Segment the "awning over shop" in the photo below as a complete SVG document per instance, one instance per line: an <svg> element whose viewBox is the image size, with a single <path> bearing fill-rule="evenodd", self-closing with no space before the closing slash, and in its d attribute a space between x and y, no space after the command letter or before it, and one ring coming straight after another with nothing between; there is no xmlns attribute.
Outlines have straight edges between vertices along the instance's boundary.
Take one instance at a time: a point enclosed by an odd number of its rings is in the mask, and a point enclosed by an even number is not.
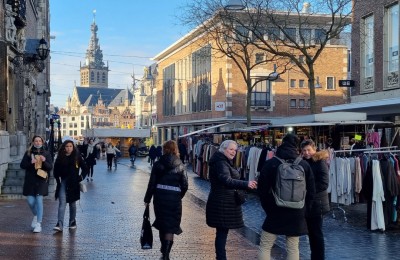
<svg viewBox="0 0 400 260"><path fill-rule="evenodd" d="M222 123L224 124L220 124L212 126L198 130L192 132L179 136L179 138L188 136L200 133L213 129L231 124L232 123Z"/></svg>
<svg viewBox="0 0 400 260"><path fill-rule="evenodd" d="M131 129L109 128L93 128L95 129L91 129L85 130L83 136L86 137L95 137L99 138L116 137L128 137L141 138L145 138L150 137L150 129Z"/></svg>

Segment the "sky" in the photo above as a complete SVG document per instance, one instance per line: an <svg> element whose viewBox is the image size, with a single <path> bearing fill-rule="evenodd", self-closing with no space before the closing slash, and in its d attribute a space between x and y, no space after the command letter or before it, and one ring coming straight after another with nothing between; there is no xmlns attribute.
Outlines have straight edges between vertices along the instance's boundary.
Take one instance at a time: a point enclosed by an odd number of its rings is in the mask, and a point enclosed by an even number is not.
<svg viewBox="0 0 400 260"><path fill-rule="evenodd" d="M95 20L98 27L97 33L104 62L109 65L109 87L125 89L132 84L132 73L138 79L142 77L144 67L155 62L150 59L165 49L189 32L191 28L185 27L179 19L183 8L189 0L116 0L112 1L106 0L50 0L50 34L54 39L50 39L50 59L51 65L50 72L51 104L60 107L65 107L68 96L72 95L73 88L80 85L80 76L79 71L80 63L84 64L86 51L88 47L91 35L90 28L94 18L93 12L95 9Z"/></svg>

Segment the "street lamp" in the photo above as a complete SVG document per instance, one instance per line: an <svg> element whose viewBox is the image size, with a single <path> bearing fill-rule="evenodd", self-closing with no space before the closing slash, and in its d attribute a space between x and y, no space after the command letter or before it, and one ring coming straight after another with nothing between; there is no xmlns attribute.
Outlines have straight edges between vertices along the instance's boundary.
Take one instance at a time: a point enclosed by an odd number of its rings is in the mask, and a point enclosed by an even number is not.
<svg viewBox="0 0 400 260"><path fill-rule="evenodd" d="M45 67L44 60L48 57L50 50L46 41L43 37L42 39L26 39L26 48L24 52L15 56L11 61L18 70L15 70L15 73L19 72L23 72L24 70L24 65L34 65L27 68L25 68L29 71L31 71L35 68L38 72L42 72Z"/></svg>
<svg viewBox="0 0 400 260"><path fill-rule="evenodd" d="M241 10L245 9L245 4L244 6L241 0L229 0L229 1L225 7L226 10Z"/></svg>

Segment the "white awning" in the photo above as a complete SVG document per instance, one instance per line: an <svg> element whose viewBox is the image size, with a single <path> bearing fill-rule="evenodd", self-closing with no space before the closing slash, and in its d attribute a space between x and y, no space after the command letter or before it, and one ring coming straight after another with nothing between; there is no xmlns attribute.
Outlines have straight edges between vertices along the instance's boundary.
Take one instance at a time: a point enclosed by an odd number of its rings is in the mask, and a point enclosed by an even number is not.
<svg viewBox="0 0 400 260"><path fill-rule="evenodd" d="M126 137L145 138L150 137L150 129L131 129L109 128L95 128L93 129L89 129L84 131L83 136L85 137L104 138L111 137L109 138L116 137Z"/></svg>
<svg viewBox="0 0 400 260"><path fill-rule="evenodd" d="M216 128L221 127L232 123L224 123L222 124L216 125L209 127L199 130L194 131L183 135L179 136L179 138L188 136L196 134Z"/></svg>
<svg viewBox="0 0 400 260"><path fill-rule="evenodd" d="M273 125L269 126L272 128L277 127L299 127L318 126L339 125L365 125L384 124L388 124L392 125L393 123L394 122L386 121L376 121L364 120L360 120L358 121L342 121L322 122L311 122L295 123L291 123L279 125Z"/></svg>

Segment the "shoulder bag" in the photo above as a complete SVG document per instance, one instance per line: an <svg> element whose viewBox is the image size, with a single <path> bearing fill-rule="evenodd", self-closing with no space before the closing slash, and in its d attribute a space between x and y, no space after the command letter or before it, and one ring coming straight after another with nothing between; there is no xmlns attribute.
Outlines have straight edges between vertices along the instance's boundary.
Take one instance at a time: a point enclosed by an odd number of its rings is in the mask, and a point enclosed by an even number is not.
<svg viewBox="0 0 400 260"><path fill-rule="evenodd" d="M153 241L153 237L152 228L150 222L149 205L147 205L144 212L143 216L143 220L140 237L141 248L144 249L152 249Z"/></svg>

